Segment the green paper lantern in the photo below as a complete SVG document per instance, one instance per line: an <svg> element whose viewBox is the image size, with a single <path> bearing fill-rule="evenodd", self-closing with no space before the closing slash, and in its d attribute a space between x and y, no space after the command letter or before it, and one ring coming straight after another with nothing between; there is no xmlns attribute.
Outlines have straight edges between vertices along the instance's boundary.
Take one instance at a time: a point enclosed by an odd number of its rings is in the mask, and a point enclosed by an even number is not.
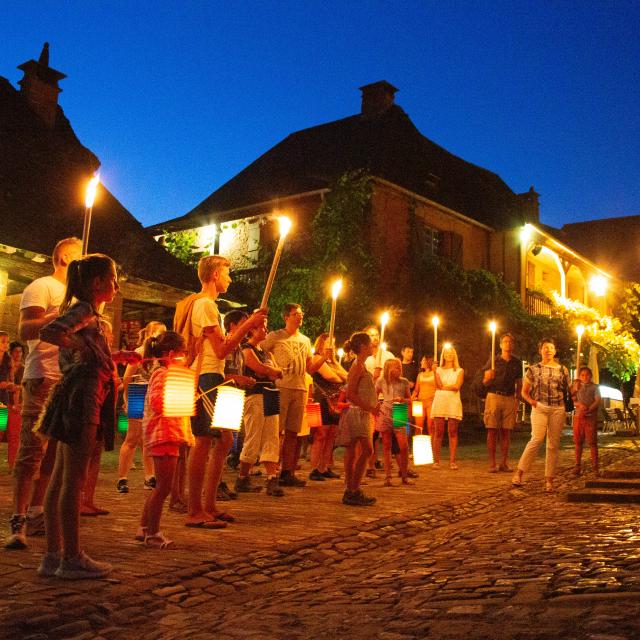
<svg viewBox="0 0 640 640"><path fill-rule="evenodd" d="M392 411L393 427L396 428L406 428L408 424L408 405L405 403L394 403Z"/></svg>
<svg viewBox="0 0 640 640"><path fill-rule="evenodd" d="M128 420L127 415L123 412L119 412L117 419L117 429L119 433L125 434L128 429Z"/></svg>
<svg viewBox="0 0 640 640"><path fill-rule="evenodd" d="M0 406L0 432L4 432L7 430L8 420L8 407L4 406Z"/></svg>

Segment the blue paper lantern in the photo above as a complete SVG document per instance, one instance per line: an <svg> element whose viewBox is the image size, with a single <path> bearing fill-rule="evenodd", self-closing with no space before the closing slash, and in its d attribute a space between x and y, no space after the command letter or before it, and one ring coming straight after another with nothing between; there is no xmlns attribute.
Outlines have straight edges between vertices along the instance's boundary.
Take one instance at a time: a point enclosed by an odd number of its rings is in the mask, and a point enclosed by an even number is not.
<svg viewBox="0 0 640 640"><path fill-rule="evenodd" d="M263 390L263 412L265 417L279 415L280 411L280 389L265 387Z"/></svg>
<svg viewBox="0 0 640 640"><path fill-rule="evenodd" d="M8 420L8 406L0 406L0 432L4 432L7 430Z"/></svg>
<svg viewBox="0 0 640 640"><path fill-rule="evenodd" d="M408 428L408 405L405 403L393 403L392 413L393 427L396 428Z"/></svg>
<svg viewBox="0 0 640 640"><path fill-rule="evenodd" d="M128 417L135 419L143 419L145 398L148 387L148 383L132 383L128 385L128 398L127 402L128 412Z"/></svg>

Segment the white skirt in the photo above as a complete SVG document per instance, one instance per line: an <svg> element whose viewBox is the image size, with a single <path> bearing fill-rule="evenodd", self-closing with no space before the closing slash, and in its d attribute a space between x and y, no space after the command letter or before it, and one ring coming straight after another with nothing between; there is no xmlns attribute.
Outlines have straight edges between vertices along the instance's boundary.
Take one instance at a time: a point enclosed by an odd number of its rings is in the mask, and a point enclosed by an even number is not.
<svg viewBox="0 0 640 640"><path fill-rule="evenodd" d="M451 418L461 420L463 416L463 410L459 391L454 391L437 389L433 401L431 409L431 418Z"/></svg>

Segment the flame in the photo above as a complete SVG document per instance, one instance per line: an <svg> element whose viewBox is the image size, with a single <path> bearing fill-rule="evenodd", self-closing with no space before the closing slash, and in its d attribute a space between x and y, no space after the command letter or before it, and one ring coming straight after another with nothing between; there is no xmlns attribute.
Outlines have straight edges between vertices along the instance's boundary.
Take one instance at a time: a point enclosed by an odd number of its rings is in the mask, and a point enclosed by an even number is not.
<svg viewBox="0 0 640 640"><path fill-rule="evenodd" d="M338 296L342 288L343 283L342 279L337 279L334 283L332 287L332 295L333 299L337 299Z"/></svg>
<svg viewBox="0 0 640 640"><path fill-rule="evenodd" d="M95 198L98 185L100 181L99 175L97 174L92 177L87 186L85 198L85 207L90 210L93 206Z"/></svg>
<svg viewBox="0 0 640 640"><path fill-rule="evenodd" d="M438 316L433 316L432 321L431 321L433 326L437 328L439 324L440 320Z"/></svg>
<svg viewBox="0 0 640 640"><path fill-rule="evenodd" d="M497 327L497 325L495 321L491 321L489 324L489 328L491 332L491 333L495 334Z"/></svg>
<svg viewBox="0 0 640 640"><path fill-rule="evenodd" d="M585 330L585 327L581 324L576 327L576 331L579 339L580 338L581 338Z"/></svg>
<svg viewBox="0 0 640 640"><path fill-rule="evenodd" d="M380 322L381 324L381 326L385 326L388 324L389 318L389 314L386 310L381 316Z"/></svg>
<svg viewBox="0 0 640 640"><path fill-rule="evenodd" d="M282 216L278 218L279 223L280 235L281 237L285 237L289 232L291 228L292 224L291 220L287 216Z"/></svg>

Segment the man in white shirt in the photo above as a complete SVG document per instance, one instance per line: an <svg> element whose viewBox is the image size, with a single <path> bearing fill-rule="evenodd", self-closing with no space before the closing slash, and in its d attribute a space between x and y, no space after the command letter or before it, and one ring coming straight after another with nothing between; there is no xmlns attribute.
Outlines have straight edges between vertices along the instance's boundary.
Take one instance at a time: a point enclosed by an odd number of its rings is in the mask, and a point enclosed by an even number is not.
<svg viewBox="0 0 640 640"><path fill-rule="evenodd" d="M56 441L44 441L33 433L33 427L53 385L59 380L61 376L58 363L58 346L40 341L39 332L42 327L58 316L58 309L65 295L68 265L74 260L80 259L82 254L82 242L76 238L68 238L56 243L52 257L54 270L52 275L36 279L24 289L20 303L19 336L22 341L27 341L29 350L26 358L23 379L22 423L19 448L13 469L14 483L14 510L10 522L11 532L4 545L8 549L23 549L27 548L26 535L44 534L43 508L42 504L55 459Z"/></svg>
<svg viewBox="0 0 640 640"><path fill-rule="evenodd" d="M218 295L226 292L232 281L229 272L230 262L222 256L213 255L202 258L198 266L198 275L203 288L193 304L190 321L192 335L201 340L198 354L191 367L199 372L198 388L202 392L207 392L225 381L225 357L236 348L247 333L265 322L266 310L259 310L240 323L231 334L226 336L216 302ZM211 428L211 416L199 398L197 405L197 414L191 419L191 426L196 442L190 453L188 473L189 482L187 526L210 529L223 528L233 517L217 510L216 495L221 478L225 459L233 443L232 433L227 430L215 430ZM215 392L206 395L211 404L215 404ZM204 491L204 504L202 498L203 485ZM205 473L208 479L205 487ZM213 452L209 455L214 444Z"/></svg>
<svg viewBox="0 0 640 640"><path fill-rule="evenodd" d="M371 339L374 349L374 354L368 357L365 363L365 367L372 375L375 382L381 374L386 361L395 357L391 352L384 349L380 343L380 336L377 326L371 325L364 329L364 331Z"/></svg>
<svg viewBox="0 0 640 640"><path fill-rule="evenodd" d="M280 391L280 433L284 432L284 439L282 447L282 467L280 481L281 486L300 487L305 486L306 482L295 477L299 454L298 434L301 429L308 393L306 374L313 375L326 360L326 354L315 354L323 356L313 364L310 339L299 331L304 315L300 304L288 303L284 308L285 328L269 333L259 346L265 351L272 352L276 365L282 369L282 378L275 381Z"/></svg>

